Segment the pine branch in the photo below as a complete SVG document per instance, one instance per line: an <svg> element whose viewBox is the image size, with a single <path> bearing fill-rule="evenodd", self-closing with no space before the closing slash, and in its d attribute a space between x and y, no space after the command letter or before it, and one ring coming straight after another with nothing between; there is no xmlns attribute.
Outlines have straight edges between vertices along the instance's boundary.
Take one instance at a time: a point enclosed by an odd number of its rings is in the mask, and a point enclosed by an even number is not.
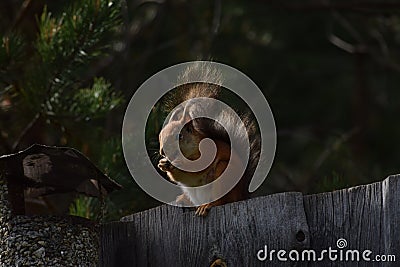
<svg viewBox="0 0 400 267"><path fill-rule="evenodd" d="M61 106L61 110L57 110L56 114L70 114L74 116L77 120L88 120L91 118L97 118L105 116L107 112L108 112L116 107L121 104L123 100L121 96L113 91L110 83L106 82L103 78L95 78L92 88L86 88L75 90L73 94L68 96L68 99L65 99L65 105Z"/></svg>
<svg viewBox="0 0 400 267"><path fill-rule="evenodd" d="M1 38L0 55L0 81L7 85L12 84L21 76L20 69L21 65L24 63L24 59L26 55L26 45L22 37L13 32L12 32L7 35Z"/></svg>
<svg viewBox="0 0 400 267"><path fill-rule="evenodd" d="M44 72L47 72L47 84L42 87L45 91L43 101L51 110L53 105L58 105L53 100L59 97L68 91L75 90L80 87L82 72L85 72L94 60L105 55L110 46L106 41L112 34L120 22L119 13L119 5L108 1L103 1L85 0L82 4L72 7L68 10L59 18L53 18L51 13L45 9L40 19L39 25L40 31L40 36L37 42L36 46L42 62L44 66Z"/></svg>

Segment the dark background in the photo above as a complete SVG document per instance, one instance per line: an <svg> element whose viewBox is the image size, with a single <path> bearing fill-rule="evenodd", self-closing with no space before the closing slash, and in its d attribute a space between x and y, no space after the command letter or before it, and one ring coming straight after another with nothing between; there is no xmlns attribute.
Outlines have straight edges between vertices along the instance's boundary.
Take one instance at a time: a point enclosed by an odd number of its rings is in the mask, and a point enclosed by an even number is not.
<svg viewBox="0 0 400 267"><path fill-rule="evenodd" d="M107 11L101 20L106 21L105 26L98 22L81 29L104 26L104 31L93 45L97 49L85 50L88 55L70 56L67 52L92 40L91 33L84 30L71 35L75 28L64 21L73 21L73 15L81 16L83 21L89 21L100 14L96 7L92 13L83 12L84 6L108 1L75 1L76 9L70 7L74 1L31 1L9 0L0 2L0 32L3 38L3 50L8 52L5 40L14 34L21 37L24 46L15 45L15 56L0 57L0 154L9 154L37 143L74 147L86 154L98 167L124 186L123 190L112 194L107 202L107 216L111 220L158 204L139 189L128 173L122 154L121 143L121 126L126 105L140 84L157 72L174 64L197 59L210 59L233 66L248 75L262 90L272 109L277 127L278 143L274 164L268 177L256 194L261 195L285 191L300 191L304 193L313 193L333 190L380 180L398 172L398 149L400 100L400 3L393 1L227 1L174 0L115 2L118 18L107 27ZM56 50L46 62L46 53L39 44L45 28L40 22L41 15L51 13L51 18L59 18L67 11L67 17L57 26L66 29L60 43L73 39L84 40ZM75 109L68 109L76 99L69 94L78 88L92 88L95 77L103 77L110 85L104 87L104 109L95 106L96 97L90 93L77 102ZM97 202L81 196L72 205L70 213L91 217ZM44 90L40 82L46 87L60 74L65 84L60 88ZM157 135L162 118L155 116L152 137ZM47 92L62 92L58 102L47 97ZM62 66L56 75L50 70ZM53 60L64 53L59 61ZM56 42L51 49L58 48ZM108 98L116 101L107 103Z"/></svg>

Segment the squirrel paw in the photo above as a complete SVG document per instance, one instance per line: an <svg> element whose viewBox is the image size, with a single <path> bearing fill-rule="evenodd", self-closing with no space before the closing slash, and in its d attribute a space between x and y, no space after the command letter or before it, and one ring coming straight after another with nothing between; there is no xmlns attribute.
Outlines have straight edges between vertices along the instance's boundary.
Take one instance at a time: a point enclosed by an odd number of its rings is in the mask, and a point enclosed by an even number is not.
<svg viewBox="0 0 400 267"><path fill-rule="evenodd" d="M210 209L213 205L210 203L202 205L198 207L197 208L195 214L195 215L203 217L206 217L207 216Z"/></svg>

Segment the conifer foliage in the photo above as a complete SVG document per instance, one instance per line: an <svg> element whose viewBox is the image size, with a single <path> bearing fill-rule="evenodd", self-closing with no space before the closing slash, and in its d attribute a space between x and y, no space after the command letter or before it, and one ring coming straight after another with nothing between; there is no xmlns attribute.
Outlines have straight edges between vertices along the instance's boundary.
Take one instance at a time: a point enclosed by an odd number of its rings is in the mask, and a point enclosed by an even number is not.
<svg viewBox="0 0 400 267"><path fill-rule="evenodd" d="M56 124L63 130L63 121L86 121L102 117L121 103L122 98L112 87L108 81L100 77L94 77L95 73L96 63L109 54L112 49L113 38L117 36L121 26L120 13L120 4L116 1L100 0L86 0L82 1L71 1L58 10L52 11L45 5L41 7L42 11L35 14L23 24L18 22L23 11L28 8L31 1L22 2L22 11L18 12L10 23L2 23L0 55L0 106L1 152L11 152L18 150L36 124L43 121L49 124ZM26 23L36 23L27 30ZM32 30L37 31L33 35Z"/></svg>
<svg viewBox="0 0 400 267"><path fill-rule="evenodd" d="M112 167L98 164L116 156L118 146L111 147L98 141L108 134L103 132L107 114L122 104L123 100L122 93L116 91L107 79L99 76L99 64L114 52L114 45L118 40L122 27L120 2L107 0L59 1L16 1L8 0L0 3L0 155L12 153L23 149L34 143L74 147L88 155L100 169L110 175L118 176L118 171L113 172ZM94 218L100 213L98 200L80 196L70 207L71 214ZM109 140L119 140L118 136L113 137L108 133ZM110 207L113 205L111 200L107 200Z"/></svg>

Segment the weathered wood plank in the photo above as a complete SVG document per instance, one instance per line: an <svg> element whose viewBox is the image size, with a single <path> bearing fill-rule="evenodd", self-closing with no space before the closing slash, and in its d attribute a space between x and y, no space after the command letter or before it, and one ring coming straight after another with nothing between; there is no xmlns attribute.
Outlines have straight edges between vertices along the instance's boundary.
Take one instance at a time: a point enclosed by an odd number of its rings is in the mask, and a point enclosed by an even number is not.
<svg viewBox="0 0 400 267"><path fill-rule="evenodd" d="M382 266L382 262L368 262L362 259L362 251L367 250L373 251L368 257L373 261L376 255L385 255L392 254L400 256L399 250L400 238L398 227L400 217L399 210L400 189L399 176L393 176L386 179L385 181L332 192L314 195L304 196L304 203L311 239L310 245L315 251L319 252L330 247L335 250L338 260L332 261L326 256L324 261L318 261L309 265L312 266L355 266ZM349 253L346 259L346 254L348 250L358 250L360 261L353 260ZM337 246L338 239L345 239L348 245L343 248ZM384 266L400 266L395 262L386 262ZM340 251L343 251L342 262L340 259ZM356 260L356 253L354 257Z"/></svg>
<svg viewBox="0 0 400 267"><path fill-rule="evenodd" d="M123 262L116 263L109 246L117 243L120 238L125 243L124 233L118 231L117 236L108 231L103 238L103 251L108 251L103 257L103 266L209 266L217 258L223 259L229 266L266 266L266 262L259 262L256 253L266 245L272 248L301 249L309 246L308 229L304 212L302 195L298 193L283 193L212 208L208 216L204 218L194 216L194 211L165 205L160 207L124 218L122 223L130 226L123 229L129 231L134 243L124 247L119 246L117 251L122 249L134 258L125 258ZM304 233L304 240L298 241L295 236L300 232ZM289 266L275 260L271 266ZM107 241L108 237L114 241ZM110 225L105 228L114 228Z"/></svg>
<svg viewBox="0 0 400 267"><path fill-rule="evenodd" d="M396 261L391 266L399 266L400 256L400 174L395 176L391 176L384 181L382 186L383 198L383 223L384 229L382 229L383 238L384 242L385 253L389 253L393 254L397 256ZM397 265L394 264L397 262Z"/></svg>
<svg viewBox="0 0 400 267"><path fill-rule="evenodd" d="M399 227L400 215L400 175L388 177L382 182L326 193L304 196L300 193L282 193L229 204L212 208L207 218L196 217L193 210L164 205L154 209L125 217L121 222L114 222L103 226L101 243L102 251L101 266L209 266L216 259L222 259L230 266L365 266L382 266L382 262L367 262L362 259L363 250L370 250L371 254L365 255L373 261L376 255L395 255L397 261L386 262L384 266L398 266L400 254L400 231ZM268 254L275 250L271 261L269 257L264 261L257 260L257 252L266 246ZM335 251L330 256L338 255L336 260L329 260L328 250L320 262L321 251L330 247ZM288 261L278 261L277 250L285 250L286 254L282 255ZM337 241L345 238L347 246L338 248ZM353 250L358 250L360 261L351 260L351 256L358 257ZM317 261L305 261L300 259L313 259L313 250ZM293 257L299 256L300 261L290 260L289 254Z"/></svg>
<svg viewBox="0 0 400 267"><path fill-rule="evenodd" d="M129 266L124 264L134 262L134 255L131 250L136 250L135 233L134 229L132 224L128 223L116 222L106 224L102 225L100 241L100 245L101 249L100 254L100 266Z"/></svg>

